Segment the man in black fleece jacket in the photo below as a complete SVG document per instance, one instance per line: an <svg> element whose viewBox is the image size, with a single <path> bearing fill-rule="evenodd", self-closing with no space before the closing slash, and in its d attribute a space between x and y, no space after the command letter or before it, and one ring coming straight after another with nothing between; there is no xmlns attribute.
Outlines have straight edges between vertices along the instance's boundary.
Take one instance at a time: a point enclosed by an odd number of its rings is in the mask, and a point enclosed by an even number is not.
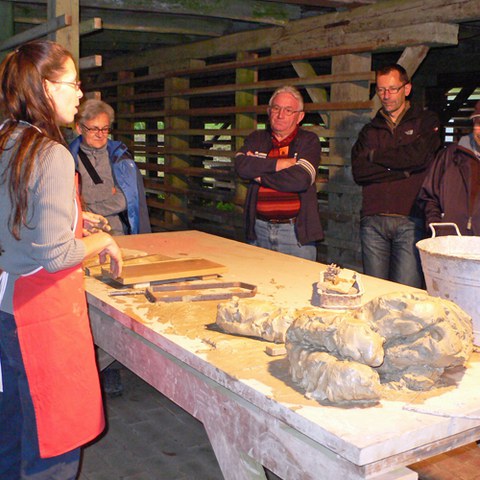
<svg viewBox="0 0 480 480"><path fill-rule="evenodd" d="M376 71L376 92L383 106L370 123L364 126L352 150L352 168L355 181L362 186L363 195L360 232L364 273L381 278L416 287L423 287L423 278L419 256L415 243L424 236L423 214L416 205L416 200L430 163L441 144L438 118L435 114L409 102L407 98L413 88L404 68L397 64L393 64Z"/></svg>

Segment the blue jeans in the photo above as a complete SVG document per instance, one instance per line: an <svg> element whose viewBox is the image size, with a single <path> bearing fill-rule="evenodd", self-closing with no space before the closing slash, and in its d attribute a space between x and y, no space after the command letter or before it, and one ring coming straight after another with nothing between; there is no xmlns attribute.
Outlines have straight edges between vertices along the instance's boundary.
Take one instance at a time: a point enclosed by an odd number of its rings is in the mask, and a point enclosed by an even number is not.
<svg viewBox="0 0 480 480"><path fill-rule="evenodd" d="M270 223L256 218L255 227L256 241L251 242L252 245L298 257L313 261L316 261L317 253L316 245L314 242L304 245L300 245L297 238L294 222L278 224Z"/></svg>
<svg viewBox="0 0 480 480"><path fill-rule="evenodd" d="M14 317L10 314L0 311L0 353L3 384L3 392L0 392L0 479L25 480L75 480L78 471L80 456L80 449L76 449L61 455L49 458L40 458L34 410L22 357L18 341Z"/></svg>
<svg viewBox="0 0 480 480"><path fill-rule="evenodd" d="M424 284L420 258L416 243L424 237L424 225L421 219L403 216L385 215L366 216L361 218L360 232L362 247L362 254L364 273L376 277L415 287L422 288Z"/></svg>

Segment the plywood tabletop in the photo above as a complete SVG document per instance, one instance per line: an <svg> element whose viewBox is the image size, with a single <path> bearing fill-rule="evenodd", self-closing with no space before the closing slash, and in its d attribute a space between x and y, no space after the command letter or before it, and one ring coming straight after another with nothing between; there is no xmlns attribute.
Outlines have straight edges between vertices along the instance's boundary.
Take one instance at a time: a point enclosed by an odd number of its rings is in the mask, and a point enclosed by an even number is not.
<svg viewBox="0 0 480 480"><path fill-rule="evenodd" d="M321 405L314 400L305 398L302 391L290 379L287 360L284 356L272 357L265 353L267 343L261 340L229 335L219 331L215 325L217 302L183 302L168 304L151 303L141 297L108 297L112 287L93 278L86 278L89 302L148 340L205 375L356 464L363 465L394 455L399 455L427 444L480 426L480 390L477 385L480 374L480 359L477 353L473 356L466 371L459 371L451 373L450 384L430 395L417 393L406 395L399 393L372 406L361 408L346 408L330 405ZM228 266L223 281L246 282L257 285L257 297L279 306L301 308L312 305L313 286L319 279L325 265L273 252L197 231L183 231L125 237L118 237L122 248L136 248L148 254L158 253L174 257L201 257ZM399 291L414 291L408 287L362 275L365 292L363 299L364 303L379 295Z"/></svg>

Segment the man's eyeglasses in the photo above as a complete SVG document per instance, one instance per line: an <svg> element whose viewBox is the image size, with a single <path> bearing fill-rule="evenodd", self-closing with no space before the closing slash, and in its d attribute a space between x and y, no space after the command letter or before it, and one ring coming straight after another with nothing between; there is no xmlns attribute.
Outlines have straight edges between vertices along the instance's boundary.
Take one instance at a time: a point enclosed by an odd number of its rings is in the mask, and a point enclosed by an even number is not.
<svg viewBox="0 0 480 480"><path fill-rule="evenodd" d="M273 105L269 107L270 114L271 113L277 115L279 115L282 110L286 116L290 116L296 113L298 113L302 111L300 110L294 110L293 108L289 107L282 107L277 105Z"/></svg>
<svg viewBox="0 0 480 480"><path fill-rule="evenodd" d="M81 126L85 131L89 133L106 135L110 133L111 133L112 130L111 127L105 127L101 128L95 127L89 127L85 126L87 125L81 124Z"/></svg>
<svg viewBox="0 0 480 480"><path fill-rule="evenodd" d="M48 80L52 83L59 84L64 84L69 86L73 88L77 91L79 91L81 87L81 81L72 82L64 81Z"/></svg>
<svg viewBox="0 0 480 480"><path fill-rule="evenodd" d="M384 95L385 93L392 94L396 94L407 84L405 83L397 87L390 87L386 88L382 87L377 87L376 89L376 93L379 95Z"/></svg>

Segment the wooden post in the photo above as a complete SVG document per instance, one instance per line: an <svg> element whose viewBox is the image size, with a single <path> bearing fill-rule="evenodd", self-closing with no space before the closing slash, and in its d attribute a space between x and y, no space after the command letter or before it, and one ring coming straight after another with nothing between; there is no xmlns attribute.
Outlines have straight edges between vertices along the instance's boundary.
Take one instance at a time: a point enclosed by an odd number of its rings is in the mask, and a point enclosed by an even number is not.
<svg viewBox="0 0 480 480"><path fill-rule="evenodd" d="M14 35L14 20L13 3L5 1L0 1L0 44L5 40ZM7 52L0 52L0 63L2 60L6 56Z"/></svg>
<svg viewBox="0 0 480 480"><path fill-rule="evenodd" d="M64 14L71 16L71 24L68 26L49 35L49 38L59 43L71 52L77 65L78 65L80 53L79 42L79 0L48 0L47 12L49 20L53 19L58 16Z"/></svg>
<svg viewBox="0 0 480 480"><path fill-rule="evenodd" d="M120 84L117 88L117 94L118 100L116 108L116 113L121 114L134 112L134 105L130 102L122 102L121 100L123 96L133 95L134 91L134 88L132 84L124 85ZM133 129L134 122L128 118L118 118L116 123L119 130L126 130ZM134 139L132 135L118 135L116 139L123 142L131 149ZM134 77L133 72L125 71L120 71L118 74L118 80L121 81L129 79Z"/></svg>
<svg viewBox="0 0 480 480"><path fill-rule="evenodd" d="M235 116L235 129L248 129L254 131L257 127L257 115L253 113L237 113ZM245 202L247 188L245 183L236 177L235 186L235 214L240 216ZM240 91L235 93L235 105L238 107L250 105L258 105L258 99L257 92L253 91ZM236 83L252 83L258 81L258 71L254 68L240 68L236 70ZM257 54L246 52L240 52L236 55L238 61L257 58ZM234 145L236 151L243 145L245 137L237 136ZM237 239L244 239L244 230L242 227L235 235Z"/></svg>
<svg viewBox="0 0 480 480"><path fill-rule="evenodd" d="M170 230L188 228L187 203L187 199L186 195L170 192L165 193L164 205L167 207L164 215L166 227ZM165 99L165 129L188 129L190 124L188 116L169 116L168 110L189 110L189 99L184 97L167 96ZM165 79L165 92L171 94L178 90L182 90L189 87L189 79L182 77L171 77ZM187 155L177 154L166 154L164 160L165 166L177 168L186 168L190 165ZM164 181L166 185L181 190L188 190L187 178L179 174L165 173ZM165 137L165 148L188 149L189 145L189 138L170 135Z"/></svg>
<svg viewBox="0 0 480 480"><path fill-rule="evenodd" d="M328 209L330 213L335 212L329 219L326 240L328 244L328 262L334 261L343 266L348 266L358 269L361 265L361 251L359 235L359 213L361 205L361 189L354 183L351 173L351 148L356 140L358 132L367 119L363 116L355 113L344 111L330 112L330 128L339 132L350 132L350 135L334 138L330 140ZM371 70L371 53L342 55L332 57L332 74L336 74L348 72L363 72ZM345 100L353 101L369 100L370 82L363 82L332 84L330 101L334 102Z"/></svg>

